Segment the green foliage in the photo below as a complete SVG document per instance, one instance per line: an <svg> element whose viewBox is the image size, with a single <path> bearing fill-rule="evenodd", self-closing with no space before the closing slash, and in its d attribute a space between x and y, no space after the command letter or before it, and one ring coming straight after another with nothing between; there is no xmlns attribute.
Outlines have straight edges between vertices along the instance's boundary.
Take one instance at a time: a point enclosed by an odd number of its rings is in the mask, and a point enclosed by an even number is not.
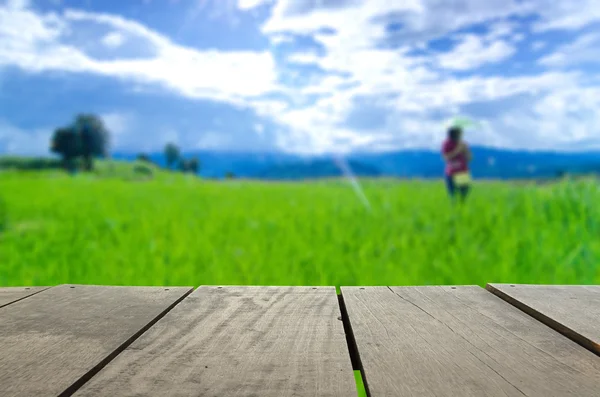
<svg viewBox="0 0 600 397"><path fill-rule="evenodd" d="M0 199L0 233L1 233L7 228L8 220L8 213L7 206L5 201L1 196Z"/></svg>
<svg viewBox="0 0 600 397"><path fill-rule="evenodd" d="M8 170L31 171L36 171L56 169L60 168L62 165L58 159L48 158L36 158L18 157L2 156L0 159L0 170Z"/></svg>
<svg viewBox="0 0 600 397"><path fill-rule="evenodd" d="M179 147L172 143L168 143L165 147L164 151L166 163L168 168L171 168L178 163L181 157L181 155Z"/></svg>
<svg viewBox="0 0 600 397"><path fill-rule="evenodd" d="M228 179L234 179L235 177L234 173L232 172L228 172L225 174L225 178Z"/></svg>
<svg viewBox="0 0 600 397"><path fill-rule="evenodd" d="M146 164L136 164L133 168L133 173L148 177L152 177L153 173L153 171L151 167L150 167Z"/></svg>
<svg viewBox="0 0 600 397"><path fill-rule="evenodd" d="M51 142L51 151L62 156L65 167L72 170L77 165L73 162L75 158L81 157L84 169L88 171L93 170L93 157L106 157L108 153L109 137L109 133L101 119L95 115L89 114L79 114L72 125L55 130Z"/></svg>
<svg viewBox="0 0 600 397"><path fill-rule="evenodd" d="M81 155L81 148L82 144L80 135L71 127L65 127L56 129L52 138L51 145L51 151L61 156L65 162L65 163Z"/></svg>
<svg viewBox="0 0 600 397"><path fill-rule="evenodd" d="M72 128L76 131L81 140L80 155L82 156L84 164L84 169L89 170L93 169L92 157L106 157L108 153L109 134L101 118L98 117L92 114L81 114L77 116Z"/></svg>
<svg viewBox="0 0 600 397"><path fill-rule="evenodd" d="M183 172L187 172L188 168L188 161L184 159L180 159L177 164L177 170Z"/></svg>
<svg viewBox="0 0 600 397"><path fill-rule="evenodd" d="M184 159L180 159L178 166L178 170L185 173L189 172L197 175L199 173L200 169L200 162L198 158L196 157L192 157L194 158L188 160Z"/></svg>
<svg viewBox="0 0 600 397"><path fill-rule="evenodd" d="M149 163L153 163L149 155L148 155L144 153L141 153L137 155L137 161Z"/></svg>
<svg viewBox="0 0 600 397"><path fill-rule="evenodd" d="M109 180L104 182L110 184L111 180L122 181L145 181L156 178L161 179L169 178L172 174L171 172L163 171L157 166L151 163L141 161L131 162L127 162L108 160L98 160L92 175L99 181L108 179Z"/></svg>
<svg viewBox="0 0 600 397"><path fill-rule="evenodd" d="M353 370L356 384L357 385L358 397L367 397L367 395L366 391L360 370Z"/></svg>
<svg viewBox="0 0 600 397"><path fill-rule="evenodd" d="M200 160L197 158L199 157L194 157L188 161L188 169L191 173L198 174L200 171Z"/></svg>
<svg viewBox="0 0 600 397"><path fill-rule="evenodd" d="M10 225L1 237L0 254L5 285L50 285L60 283L83 283L131 285L253 284L258 285L389 285L484 284L488 282L591 284L600 282L600 192L595 182L585 181L539 186L479 182L465 207L450 205L441 182L362 181L373 210L367 211L344 180L299 184L244 182L201 182L181 175L156 171L154 179L136 184L123 179L134 178L131 165L117 164L124 174L117 179L67 178L60 175L34 175L0 174L0 189L10 210ZM103 172L109 164L102 162L96 167Z"/></svg>

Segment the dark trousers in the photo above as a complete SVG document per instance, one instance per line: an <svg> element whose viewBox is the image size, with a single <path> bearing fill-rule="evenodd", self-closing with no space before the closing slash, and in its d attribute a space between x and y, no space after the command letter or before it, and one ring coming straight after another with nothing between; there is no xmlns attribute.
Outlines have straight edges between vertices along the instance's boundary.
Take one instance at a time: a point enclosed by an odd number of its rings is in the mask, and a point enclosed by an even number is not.
<svg viewBox="0 0 600 397"><path fill-rule="evenodd" d="M456 185L452 176L446 175L445 179L448 192L451 198L454 198L458 192L458 194L461 200L464 200L467 196L470 190L470 186L466 185L467 186L456 186Z"/></svg>

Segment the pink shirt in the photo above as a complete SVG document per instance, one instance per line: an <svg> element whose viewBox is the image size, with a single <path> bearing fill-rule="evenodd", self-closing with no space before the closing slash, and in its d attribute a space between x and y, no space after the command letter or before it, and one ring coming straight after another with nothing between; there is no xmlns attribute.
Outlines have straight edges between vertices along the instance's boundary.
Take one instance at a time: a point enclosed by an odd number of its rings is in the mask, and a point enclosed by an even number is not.
<svg viewBox="0 0 600 397"><path fill-rule="evenodd" d="M463 152L451 159L446 162L446 167L445 171L446 175L451 176L457 173L465 172L469 171L467 155ZM447 154L451 152L456 148L457 144L456 142L450 140L446 140L442 147L442 153Z"/></svg>

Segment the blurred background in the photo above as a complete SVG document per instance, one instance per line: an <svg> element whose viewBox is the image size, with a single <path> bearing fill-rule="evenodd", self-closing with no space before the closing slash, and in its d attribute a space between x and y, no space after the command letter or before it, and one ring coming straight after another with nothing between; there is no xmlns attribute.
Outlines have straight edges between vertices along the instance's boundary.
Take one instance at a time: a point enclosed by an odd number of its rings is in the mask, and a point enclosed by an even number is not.
<svg viewBox="0 0 600 397"><path fill-rule="evenodd" d="M597 1L537 0L362 1L358 0L0 0L0 286L70 283L128 285L261 284L280 285L381 285L484 284L491 282L600 284L600 219L598 177L600 170L600 57L600 6ZM447 193L449 159L441 156L449 125L467 119L463 138L472 156L467 169L473 178L467 200L460 203Z"/></svg>

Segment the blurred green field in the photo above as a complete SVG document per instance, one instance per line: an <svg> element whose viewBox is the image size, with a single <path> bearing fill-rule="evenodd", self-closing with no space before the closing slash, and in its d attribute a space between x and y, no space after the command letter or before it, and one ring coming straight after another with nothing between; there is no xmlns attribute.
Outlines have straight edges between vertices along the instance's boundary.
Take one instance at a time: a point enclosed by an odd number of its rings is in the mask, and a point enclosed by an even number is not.
<svg viewBox="0 0 600 397"><path fill-rule="evenodd" d="M157 173L152 181L103 175L66 176L59 171L45 172L0 172L0 286L45 285L68 283L123 285L189 285L212 284L237 285L389 285L480 284L492 282L572 284L600 284L600 189L593 180L542 186L484 182L478 184L466 207L451 207L441 182L403 182L384 180L361 182L373 208L367 211L344 180L305 183L207 182L191 176Z"/></svg>

